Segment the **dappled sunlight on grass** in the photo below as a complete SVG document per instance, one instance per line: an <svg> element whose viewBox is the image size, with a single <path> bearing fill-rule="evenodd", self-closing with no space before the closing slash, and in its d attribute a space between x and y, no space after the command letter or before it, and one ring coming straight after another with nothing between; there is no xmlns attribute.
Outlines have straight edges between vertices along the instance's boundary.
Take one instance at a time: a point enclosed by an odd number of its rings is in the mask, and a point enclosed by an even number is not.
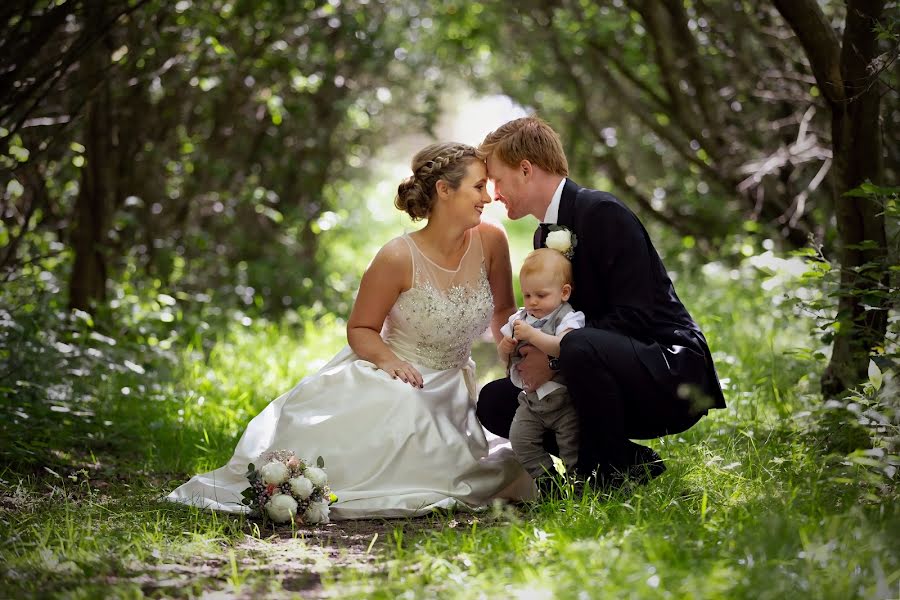
<svg viewBox="0 0 900 600"><path fill-rule="evenodd" d="M386 583L390 586L374 595L385 598L409 588L448 597L474 598L482 594L508 596L523 588L549 589L554 597L574 597L583 592L590 597L655 597L680 596L779 597L805 591L815 597L838 598L873 592L879 581L872 559L896 566L896 545L886 532L898 524L896 510L874 520L855 509L846 512L820 497L808 470L802 482L776 472L775 477L789 479L783 489L773 489L751 475L742 476L714 463L685 461L659 479L631 494L608 498L572 497L542 503L519 515L502 515L495 523L488 519L461 531L445 529L424 534L393 552L405 570L395 565ZM713 458L707 448L702 457Z"/></svg>
<svg viewBox="0 0 900 600"><path fill-rule="evenodd" d="M0 582L10 593L190 597L209 593L245 596L299 593L305 596L367 597L684 598L886 597L900 579L899 543L889 533L900 530L895 484L861 459L827 453L832 440L815 428L819 363L808 353L792 351L809 345L811 325L788 302L774 300L783 290L765 290L747 265L727 285L696 272L679 277L679 293L706 330L730 408L713 412L688 431L649 442L663 457L669 470L649 484L610 495L564 487L561 498L523 506L498 505L476 513L440 512L421 519L337 523L318 529L265 528L244 518L160 502L160 497L194 473L223 465L248 421L270 402L328 361L345 343L343 322L332 317L303 328L287 323L235 322L214 337L169 350L175 356L169 371L115 370L92 394L93 419L80 421L60 412L59 440L84 440L48 448L45 454L52 461L0 471L0 534L3 544ZM492 342L479 342L473 350L482 384L503 374Z"/></svg>
<svg viewBox="0 0 900 600"><path fill-rule="evenodd" d="M569 496L476 524L473 532L441 528L391 548L394 560L382 588L367 588L373 596L388 598L413 589L417 594L465 598L489 596L514 597L527 589L551 597L710 597L783 598L801 594L819 598L870 597L898 584L898 544L888 532L900 530L900 515L895 504L880 504L880 511L864 510L865 489L839 482L805 432L805 423L791 417L810 403L819 403L813 374L819 367L791 350L808 345L811 324L793 314L790 304L774 302L748 275L746 285L712 286L682 277L685 302L704 324L726 391L730 409L713 412L688 432L650 442L670 467L663 476L629 494Z"/></svg>
<svg viewBox="0 0 900 600"><path fill-rule="evenodd" d="M270 402L325 364L328 358L346 343L343 323L329 317L308 330L306 335L293 327L268 323L250 328L236 324L219 338L206 355L190 348L186 349L175 379L166 384L159 401L140 405L114 405L108 418L128 429L136 431L152 454L153 468L164 471L198 472L221 466L229 458L246 423Z"/></svg>

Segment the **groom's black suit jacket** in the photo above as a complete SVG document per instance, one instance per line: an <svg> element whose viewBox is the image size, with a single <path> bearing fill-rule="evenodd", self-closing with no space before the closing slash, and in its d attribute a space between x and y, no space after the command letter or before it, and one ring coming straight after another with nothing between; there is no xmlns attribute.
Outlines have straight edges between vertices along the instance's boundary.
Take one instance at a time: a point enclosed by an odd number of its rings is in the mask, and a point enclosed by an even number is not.
<svg viewBox="0 0 900 600"><path fill-rule="evenodd" d="M629 209L611 194L582 187L567 179L563 187L557 223L573 231L577 241L573 259L574 287L570 302L574 309L584 312L588 327L608 330L628 336L641 362L659 386L674 395L679 395L679 385L688 384L702 391L692 403L696 412L702 413L711 408L725 408L725 402L705 337L678 297L664 266L643 225Z"/></svg>

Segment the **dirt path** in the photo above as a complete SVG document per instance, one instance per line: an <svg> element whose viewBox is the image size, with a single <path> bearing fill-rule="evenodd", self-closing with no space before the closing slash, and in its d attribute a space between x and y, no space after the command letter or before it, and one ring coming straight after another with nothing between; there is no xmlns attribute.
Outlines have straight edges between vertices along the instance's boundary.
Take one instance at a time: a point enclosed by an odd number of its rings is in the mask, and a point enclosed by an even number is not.
<svg viewBox="0 0 900 600"><path fill-rule="evenodd" d="M360 593L372 589L372 582L365 575L377 573L385 567L383 549L394 542L394 530L401 530L404 537L423 529L442 528L443 524L427 517L413 520L398 520L344 521L317 527L282 528L267 536L257 537L248 533L243 540L234 545L223 545L221 554L199 553L181 560L173 560L161 555L156 563L133 564L131 576L106 578L106 584L138 584L146 595L154 597L251 598L255 599L292 597L299 594L303 598L327 598L342 597L355 590ZM322 579L344 577L340 590L326 590ZM459 516L460 522L467 522L477 517ZM354 570L359 577L352 577Z"/></svg>
<svg viewBox="0 0 900 600"><path fill-rule="evenodd" d="M441 529L454 521L436 515L413 519L338 521L319 526L264 528L259 521L245 521L241 527L242 535L210 539L202 526L186 521L181 536L175 531L168 547L163 544L150 552L129 558L128 542L123 543L121 532L131 526L130 507L121 503L130 488L98 479L90 479L90 487L75 484L63 490L69 472L60 468L60 475L52 476L46 473L27 482L28 488L0 479L0 519L8 548L13 546L19 535L10 525L28 517L30 529L34 523L31 517L64 502L70 514L90 515L88 521L96 524L83 530L74 524L74 536L95 536L101 522L124 515L130 525L114 526L105 533L111 540L98 555L61 550L58 543L48 543L34 562L22 571L5 569L0 559L0 597L8 597L4 585L27 574L46 593L53 595L75 590L94 596L133 596L136 587L147 597L184 598L274 598L292 597L315 598L343 597L355 587L361 593L374 588L371 576L386 568L385 550L396 544L395 531L406 540L419 531ZM139 495L147 491L148 501L156 497L159 489L169 489L171 475L155 475L134 483ZM49 518L45 526L66 528L67 516L56 514L58 521ZM116 567L100 558L103 551L115 553ZM326 590L328 581L341 578L340 591ZM150 528L146 541L155 545L162 538ZM460 523L471 522L473 515L456 515ZM138 530L130 543L141 544L142 534ZM99 570L84 566L99 559Z"/></svg>

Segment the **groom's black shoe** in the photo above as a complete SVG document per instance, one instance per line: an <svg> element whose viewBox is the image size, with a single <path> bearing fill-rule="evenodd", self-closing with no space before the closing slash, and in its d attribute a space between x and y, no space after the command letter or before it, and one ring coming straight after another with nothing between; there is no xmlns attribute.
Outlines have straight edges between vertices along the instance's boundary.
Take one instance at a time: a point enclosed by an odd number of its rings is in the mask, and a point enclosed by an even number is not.
<svg viewBox="0 0 900 600"><path fill-rule="evenodd" d="M661 475L666 471L666 467L659 454L650 448L645 446L638 446L635 456L635 461L624 470L624 474L628 480L634 484L641 485L647 483L651 480Z"/></svg>
<svg viewBox="0 0 900 600"><path fill-rule="evenodd" d="M596 468L592 473L592 484L595 489L604 493L611 493L626 487L632 487L645 484L664 473L667 468L658 453L648 447L632 443L625 459L620 459L614 463L598 464Z"/></svg>

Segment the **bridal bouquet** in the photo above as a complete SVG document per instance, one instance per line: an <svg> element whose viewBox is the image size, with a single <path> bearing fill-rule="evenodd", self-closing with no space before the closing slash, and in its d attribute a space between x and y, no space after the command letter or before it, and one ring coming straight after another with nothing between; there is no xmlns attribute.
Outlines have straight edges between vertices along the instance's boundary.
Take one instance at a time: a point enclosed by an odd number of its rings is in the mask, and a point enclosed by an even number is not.
<svg viewBox="0 0 900 600"><path fill-rule="evenodd" d="M251 507L251 516L267 518L277 523L292 522L315 524L329 522L329 505L337 500L336 496L330 492L327 482L327 473L323 470L324 460L320 455L315 466L309 465L289 450L279 450L265 453L259 459L261 466L257 468L253 463L249 464L246 476L251 485L243 493L243 504Z"/></svg>

